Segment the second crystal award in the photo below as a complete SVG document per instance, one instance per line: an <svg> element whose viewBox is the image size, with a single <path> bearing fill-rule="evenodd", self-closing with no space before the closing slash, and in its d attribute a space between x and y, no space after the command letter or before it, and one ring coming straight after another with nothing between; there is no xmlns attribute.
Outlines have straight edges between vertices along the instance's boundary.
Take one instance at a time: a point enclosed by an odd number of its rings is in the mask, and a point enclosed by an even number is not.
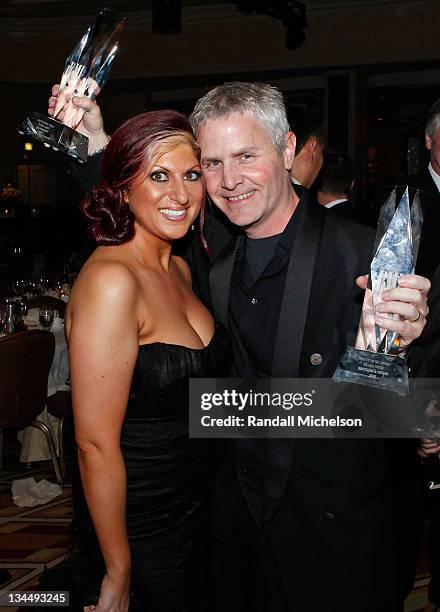
<svg viewBox="0 0 440 612"><path fill-rule="evenodd" d="M365 294L355 347L348 347L333 377L337 381L352 382L396 392L402 395L408 394L408 369L405 359L398 355L400 343L399 335L379 327L375 322L374 312L377 304L381 302L382 291L396 287L400 275L414 273L420 239L422 223L422 213L417 192L410 208L408 189L406 189L396 209L396 190L392 192L382 209L375 241L375 254L370 266L369 284Z"/></svg>

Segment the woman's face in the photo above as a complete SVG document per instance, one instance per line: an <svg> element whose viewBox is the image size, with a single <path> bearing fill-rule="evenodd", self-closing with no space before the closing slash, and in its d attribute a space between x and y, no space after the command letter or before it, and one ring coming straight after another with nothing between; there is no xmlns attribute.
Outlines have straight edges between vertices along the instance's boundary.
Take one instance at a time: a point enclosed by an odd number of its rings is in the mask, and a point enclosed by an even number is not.
<svg viewBox="0 0 440 612"><path fill-rule="evenodd" d="M168 241L180 238L186 234L200 211L204 196L204 187L201 175L201 167L195 152L189 144L179 144L169 152L162 154L150 168L133 182L129 190L129 199L130 207L135 217L135 232L145 230L160 238Z"/></svg>

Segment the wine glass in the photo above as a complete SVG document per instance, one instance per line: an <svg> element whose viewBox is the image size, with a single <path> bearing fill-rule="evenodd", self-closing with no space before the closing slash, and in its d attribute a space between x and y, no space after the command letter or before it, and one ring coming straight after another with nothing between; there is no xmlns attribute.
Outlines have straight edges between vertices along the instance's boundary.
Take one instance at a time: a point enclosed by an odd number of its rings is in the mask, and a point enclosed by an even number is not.
<svg viewBox="0 0 440 612"><path fill-rule="evenodd" d="M20 305L21 317L22 319L27 315L28 311L28 303L26 298L25 297L21 297L18 301Z"/></svg>
<svg viewBox="0 0 440 612"><path fill-rule="evenodd" d="M5 298L5 307L6 311L5 324L5 330L6 334L13 334L16 330L16 324L20 321L21 317L21 313L20 306L13 298Z"/></svg>
<svg viewBox="0 0 440 612"><path fill-rule="evenodd" d="M28 293L33 296L37 296L41 294L41 290L40 286L36 281L32 280L28 281Z"/></svg>
<svg viewBox="0 0 440 612"><path fill-rule="evenodd" d="M27 285L28 281L24 279L18 279L13 281L13 285L12 285L14 293L17 296L21 296L25 294L27 287Z"/></svg>
<svg viewBox="0 0 440 612"><path fill-rule="evenodd" d="M70 296L71 288L71 284L64 279L59 281L56 284L56 288L59 299L61 299L64 301L68 301L68 300Z"/></svg>
<svg viewBox="0 0 440 612"><path fill-rule="evenodd" d="M54 312L52 308L48 307L41 307L39 310L39 320L40 326L44 329L51 329L54 317Z"/></svg>
<svg viewBox="0 0 440 612"><path fill-rule="evenodd" d="M36 285L40 292L43 294L49 289L49 281L47 277L41 276L43 277L39 277L36 281Z"/></svg>

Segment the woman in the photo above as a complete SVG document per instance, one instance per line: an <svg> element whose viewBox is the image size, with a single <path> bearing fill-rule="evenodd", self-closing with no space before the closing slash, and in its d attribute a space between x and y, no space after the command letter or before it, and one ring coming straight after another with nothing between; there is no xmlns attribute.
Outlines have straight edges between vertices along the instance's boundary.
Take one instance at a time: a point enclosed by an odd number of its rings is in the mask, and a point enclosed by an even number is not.
<svg viewBox="0 0 440 612"><path fill-rule="evenodd" d="M132 590L132 607L153 612L203 610L203 535L205 503L214 474L212 450L207 442L188 438L188 377L226 375L228 347L222 328L216 327L210 314L191 292L191 271L182 259L172 254L172 242L186 234L201 211L204 195L198 149L185 116L173 111L156 111L136 116L122 125L112 137L102 160L102 180L84 200L82 209L89 222L89 232L99 245L82 269L74 287L66 315L66 329L69 341L73 408L78 455L83 488L105 566L98 603L85 610L127 611Z"/></svg>

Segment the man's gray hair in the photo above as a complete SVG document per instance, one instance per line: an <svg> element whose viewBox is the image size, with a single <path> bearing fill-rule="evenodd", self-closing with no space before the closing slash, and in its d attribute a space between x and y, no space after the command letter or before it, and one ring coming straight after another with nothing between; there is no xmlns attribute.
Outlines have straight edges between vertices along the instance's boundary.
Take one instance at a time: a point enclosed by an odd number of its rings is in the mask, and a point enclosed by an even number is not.
<svg viewBox="0 0 440 612"><path fill-rule="evenodd" d="M440 126L440 100L437 100L431 108L428 113L427 124L426 122L425 133L428 134L431 138L434 136L435 132Z"/></svg>
<svg viewBox="0 0 440 612"><path fill-rule="evenodd" d="M268 84L234 81L236 82L228 82L214 88L198 100L190 117L190 123L197 138L197 130L209 120L225 118L236 112L249 112L263 125L270 135L275 147L280 154L285 150L286 136L289 131L289 126L282 94L278 89Z"/></svg>

